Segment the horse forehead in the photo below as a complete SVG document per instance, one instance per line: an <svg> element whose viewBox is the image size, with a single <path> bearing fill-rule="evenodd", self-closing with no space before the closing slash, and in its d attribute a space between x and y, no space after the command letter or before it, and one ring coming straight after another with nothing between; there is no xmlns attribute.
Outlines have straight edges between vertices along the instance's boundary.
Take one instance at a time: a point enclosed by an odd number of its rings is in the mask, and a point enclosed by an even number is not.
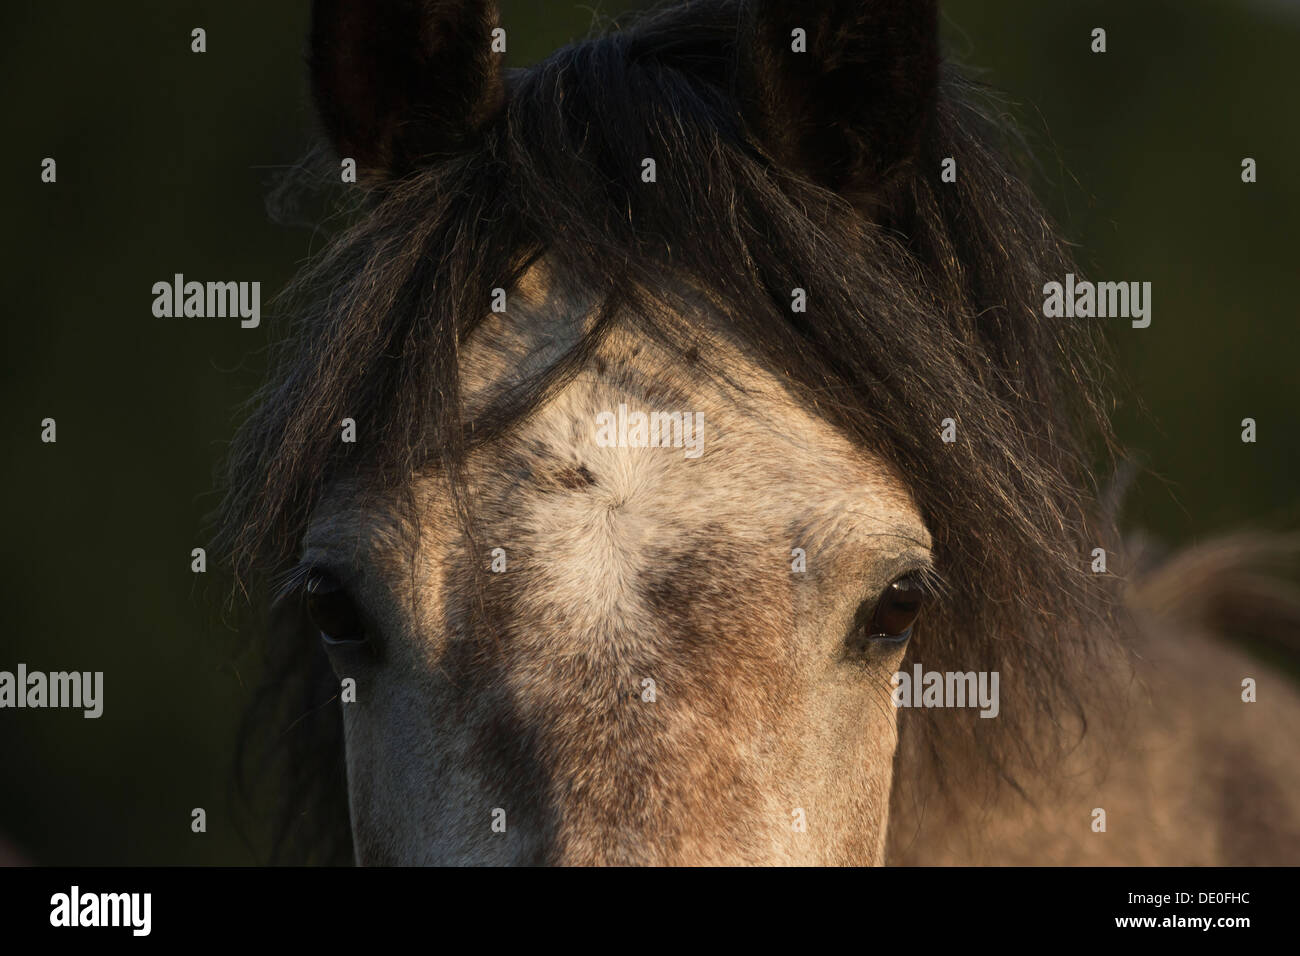
<svg viewBox="0 0 1300 956"><path fill-rule="evenodd" d="M902 479L869 449L858 448L728 335L723 321L703 309L695 343L727 380L707 376L681 355L628 325L617 325L580 373L503 437L473 452L467 469L476 524L505 551L521 547L546 558L556 569L601 574L630 571L629 564L664 559L666 540L690 546L690 553L766 554L771 559L801 547L809 554L838 546L865 551L929 550L930 535ZM462 396L470 417L511 388L539 374L573 347L594 321L598 302L553 280L545 263L534 267L511 292L505 312L490 315L461 352ZM330 490L313 517L305 544L334 550L345 540L355 564L404 550L406 520L376 498L358 507L358 489L348 484ZM443 551L456 546L456 521L442 477L433 473L417 480L417 499L436 514L421 530ZM668 447L638 447L634 415L667 415ZM696 448L676 447L675 415L689 421ZM601 419L613 423L614 443L598 441Z"/></svg>
<svg viewBox="0 0 1300 956"><path fill-rule="evenodd" d="M809 404L729 336L724 320L702 300L690 342L673 349L630 324L617 324L579 374L507 436L477 452L471 469L477 490L490 501L485 518L521 529L563 528L569 521L621 528L634 543L638 533L676 529L682 536L714 534L723 526L731 535L762 532L797 538L801 532L896 534L928 549L929 537L903 481L879 456L855 444L810 409ZM471 413L560 358L593 324L598 303L553 281L545 263L531 270L511 296L507 312L490 316L467 345L462 357L464 396ZM710 376L685 355L696 350L725 376Z"/></svg>
<svg viewBox="0 0 1300 956"><path fill-rule="evenodd" d="M766 516L861 512L881 514L903 521L915 513L908 490L881 458L855 445L834 428L811 413L738 353L714 354L728 374L745 382L743 394L722 383L694 377L670 356L633 336L615 336L588 367L503 439L476 452L471 467L479 493L494 485L507 486L517 514L521 504L558 507L565 501L596 500L610 510L630 517L643 504L661 518L669 517L653 505L673 501L677 515L698 505L716 515L721 507L743 523Z"/></svg>

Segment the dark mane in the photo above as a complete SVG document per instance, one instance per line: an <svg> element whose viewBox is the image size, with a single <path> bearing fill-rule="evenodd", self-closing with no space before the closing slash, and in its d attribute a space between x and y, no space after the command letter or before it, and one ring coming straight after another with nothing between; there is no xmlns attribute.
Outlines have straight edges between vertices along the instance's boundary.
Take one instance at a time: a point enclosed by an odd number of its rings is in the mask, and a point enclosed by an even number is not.
<svg viewBox="0 0 1300 956"><path fill-rule="evenodd" d="M1089 573L1088 554L1113 540L1097 513L1091 474L1111 451L1095 343L1084 324L1042 318L1040 289L1072 269L1066 248L1002 153L1004 133L985 108L986 94L948 66L914 160L888 170L870 194L845 198L781 170L749 131L733 94L737 5L707 0L648 16L627 29L561 50L540 65L510 75L505 112L467 150L372 191L359 219L295 281L287 299L295 321L231 453L217 543L243 596L261 603L271 577L291 562L310 510L327 482L358 469L398 486L415 467L434 462L455 477L469 449L496 436L574 374L611 322L638 322L671 343L690 315L661 281L670 273L712 293L734 330L834 425L893 464L906 481L934 536L936 561L951 589L908 653L935 670L1001 670L1006 693L1001 720L905 711L901 731L914 752L927 754L939 785L960 769L963 786L1032 777L1081 728L1087 670L1113 609L1103 576ZM477 422L462 423L457 350L488 312L492 288L510 287L543 255L565 280L594 291L607 306L590 337L544 378L527 383ZM300 841L323 859L346 859L339 714L326 661L290 609L270 663L272 686L253 724L290 746L283 796ZM338 442L339 421L353 417L362 440L352 447ZM807 289L808 313L791 314L790 291ZM659 182L641 183L641 158L655 158ZM944 157L957 160L957 182L938 178ZM957 422L957 443L940 441L941 421Z"/></svg>

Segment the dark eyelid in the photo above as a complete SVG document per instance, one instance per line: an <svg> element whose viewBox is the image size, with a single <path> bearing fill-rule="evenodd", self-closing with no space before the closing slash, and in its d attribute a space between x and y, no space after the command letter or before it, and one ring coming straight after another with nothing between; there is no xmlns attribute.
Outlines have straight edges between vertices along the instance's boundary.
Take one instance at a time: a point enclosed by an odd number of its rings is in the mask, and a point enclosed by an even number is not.
<svg viewBox="0 0 1300 956"><path fill-rule="evenodd" d="M327 634L322 631L319 636L322 643L335 647L350 647L368 644L368 638L364 636L354 638L336 639Z"/></svg>
<svg viewBox="0 0 1300 956"><path fill-rule="evenodd" d="M912 565L910 569L902 571L890 578L887 587L901 580L911 578L918 587L931 599L940 599L947 596L950 590L949 584L931 562L927 560Z"/></svg>
<svg viewBox="0 0 1300 956"><path fill-rule="evenodd" d="M278 610L288 600L297 598L301 593L311 575L317 568L314 564L306 562L300 562L277 577L271 597L270 606L272 611Z"/></svg>
<svg viewBox="0 0 1300 956"><path fill-rule="evenodd" d="M888 635L884 634L870 635L866 635L872 642L883 645L900 645L904 643L909 639L914 627L909 627L903 633L896 635Z"/></svg>
<svg viewBox="0 0 1300 956"><path fill-rule="evenodd" d="M314 574L324 574L332 578L350 593L356 593L351 584L351 575L344 569L336 566L329 562L304 558L279 576L271 597L271 610L277 610L285 601L297 600Z"/></svg>

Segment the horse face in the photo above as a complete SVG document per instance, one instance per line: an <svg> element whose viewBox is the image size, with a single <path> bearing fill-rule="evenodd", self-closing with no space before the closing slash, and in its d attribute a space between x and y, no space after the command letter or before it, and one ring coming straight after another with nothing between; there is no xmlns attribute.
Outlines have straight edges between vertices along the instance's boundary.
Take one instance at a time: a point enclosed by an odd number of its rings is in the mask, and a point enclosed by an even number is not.
<svg viewBox="0 0 1300 956"><path fill-rule="evenodd" d="M339 679L355 680L356 698L343 704L354 845L362 863L871 863L882 859L897 729L890 684L908 640L874 633L905 630L910 610L889 596L890 586L927 565L929 537L900 480L799 403L701 313L696 348L727 371L729 384L700 373L687 354L624 330L608 337L585 370L510 433L473 453L463 482L474 518L472 543L461 529L445 478L427 472L393 494L366 493L356 481L335 487L321 500L304 541L303 563L316 569L308 603ZM546 356L589 320L585 303L554 291L537 268L513 295L508 316L493 316L465 352L466 401L472 408L517 371L518 356ZM660 424L659 448L637 427L639 413ZM668 423L679 417L694 424L681 441Z"/></svg>
<svg viewBox="0 0 1300 956"><path fill-rule="evenodd" d="M602 323L596 352L507 432L473 449L456 480L431 467L386 493L360 476L333 485L318 502L303 545L309 607L341 680L354 843L360 862L736 863L881 861L897 732L890 685L922 598L916 577L929 563L929 537L900 476L797 398L702 296L697 315L667 327L690 329L682 348L642 333L638 321ZM626 112L615 97L667 96L654 118L609 138L607 179L647 165L634 144L681 131L671 115L686 82L707 102L730 96L715 122L787 176L838 194L863 212L887 206L891 181L911 160L932 105L938 72L935 0L855 4L826 0L800 7L759 0L685 5L631 43L607 47L588 67L627 82L596 82L568 123L611 126ZM413 194L405 184L424 167L466 168L491 133L576 104L522 94L527 82L501 69L506 37L490 0L377 4L354 0L316 0L313 21L311 80L323 124L340 155L396 209ZM508 291L509 307L474 330L456 360L467 418L500 398L500 390L557 360L597 322L580 280L544 259ZM626 246L656 235L652 200L638 219L631 196L612 190L592 216L613 230L626 219L638 233ZM666 74L635 51L658 35ZM479 238L503 212L447 234ZM554 148L537 154L550 164L579 161ZM644 69L659 77L667 93L648 94Z"/></svg>

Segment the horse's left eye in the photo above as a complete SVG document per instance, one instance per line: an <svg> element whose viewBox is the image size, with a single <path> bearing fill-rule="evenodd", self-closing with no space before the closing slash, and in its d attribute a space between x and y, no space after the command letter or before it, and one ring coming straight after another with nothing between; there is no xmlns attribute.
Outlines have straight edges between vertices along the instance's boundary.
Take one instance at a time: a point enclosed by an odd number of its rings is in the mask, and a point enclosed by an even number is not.
<svg viewBox="0 0 1300 956"><path fill-rule="evenodd" d="M867 637L901 640L907 637L920 614L929 595L928 590L918 574L909 574L891 583L878 598L867 632Z"/></svg>
<svg viewBox="0 0 1300 956"><path fill-rule="evenodd" d="M328 645L356 645L365 643L366 637L360 615L350 595L338 581L326 572L317 570L311 572L307 580L305 590L305 602L308 615L314 626L319 630L322 640Z"/></svg>

